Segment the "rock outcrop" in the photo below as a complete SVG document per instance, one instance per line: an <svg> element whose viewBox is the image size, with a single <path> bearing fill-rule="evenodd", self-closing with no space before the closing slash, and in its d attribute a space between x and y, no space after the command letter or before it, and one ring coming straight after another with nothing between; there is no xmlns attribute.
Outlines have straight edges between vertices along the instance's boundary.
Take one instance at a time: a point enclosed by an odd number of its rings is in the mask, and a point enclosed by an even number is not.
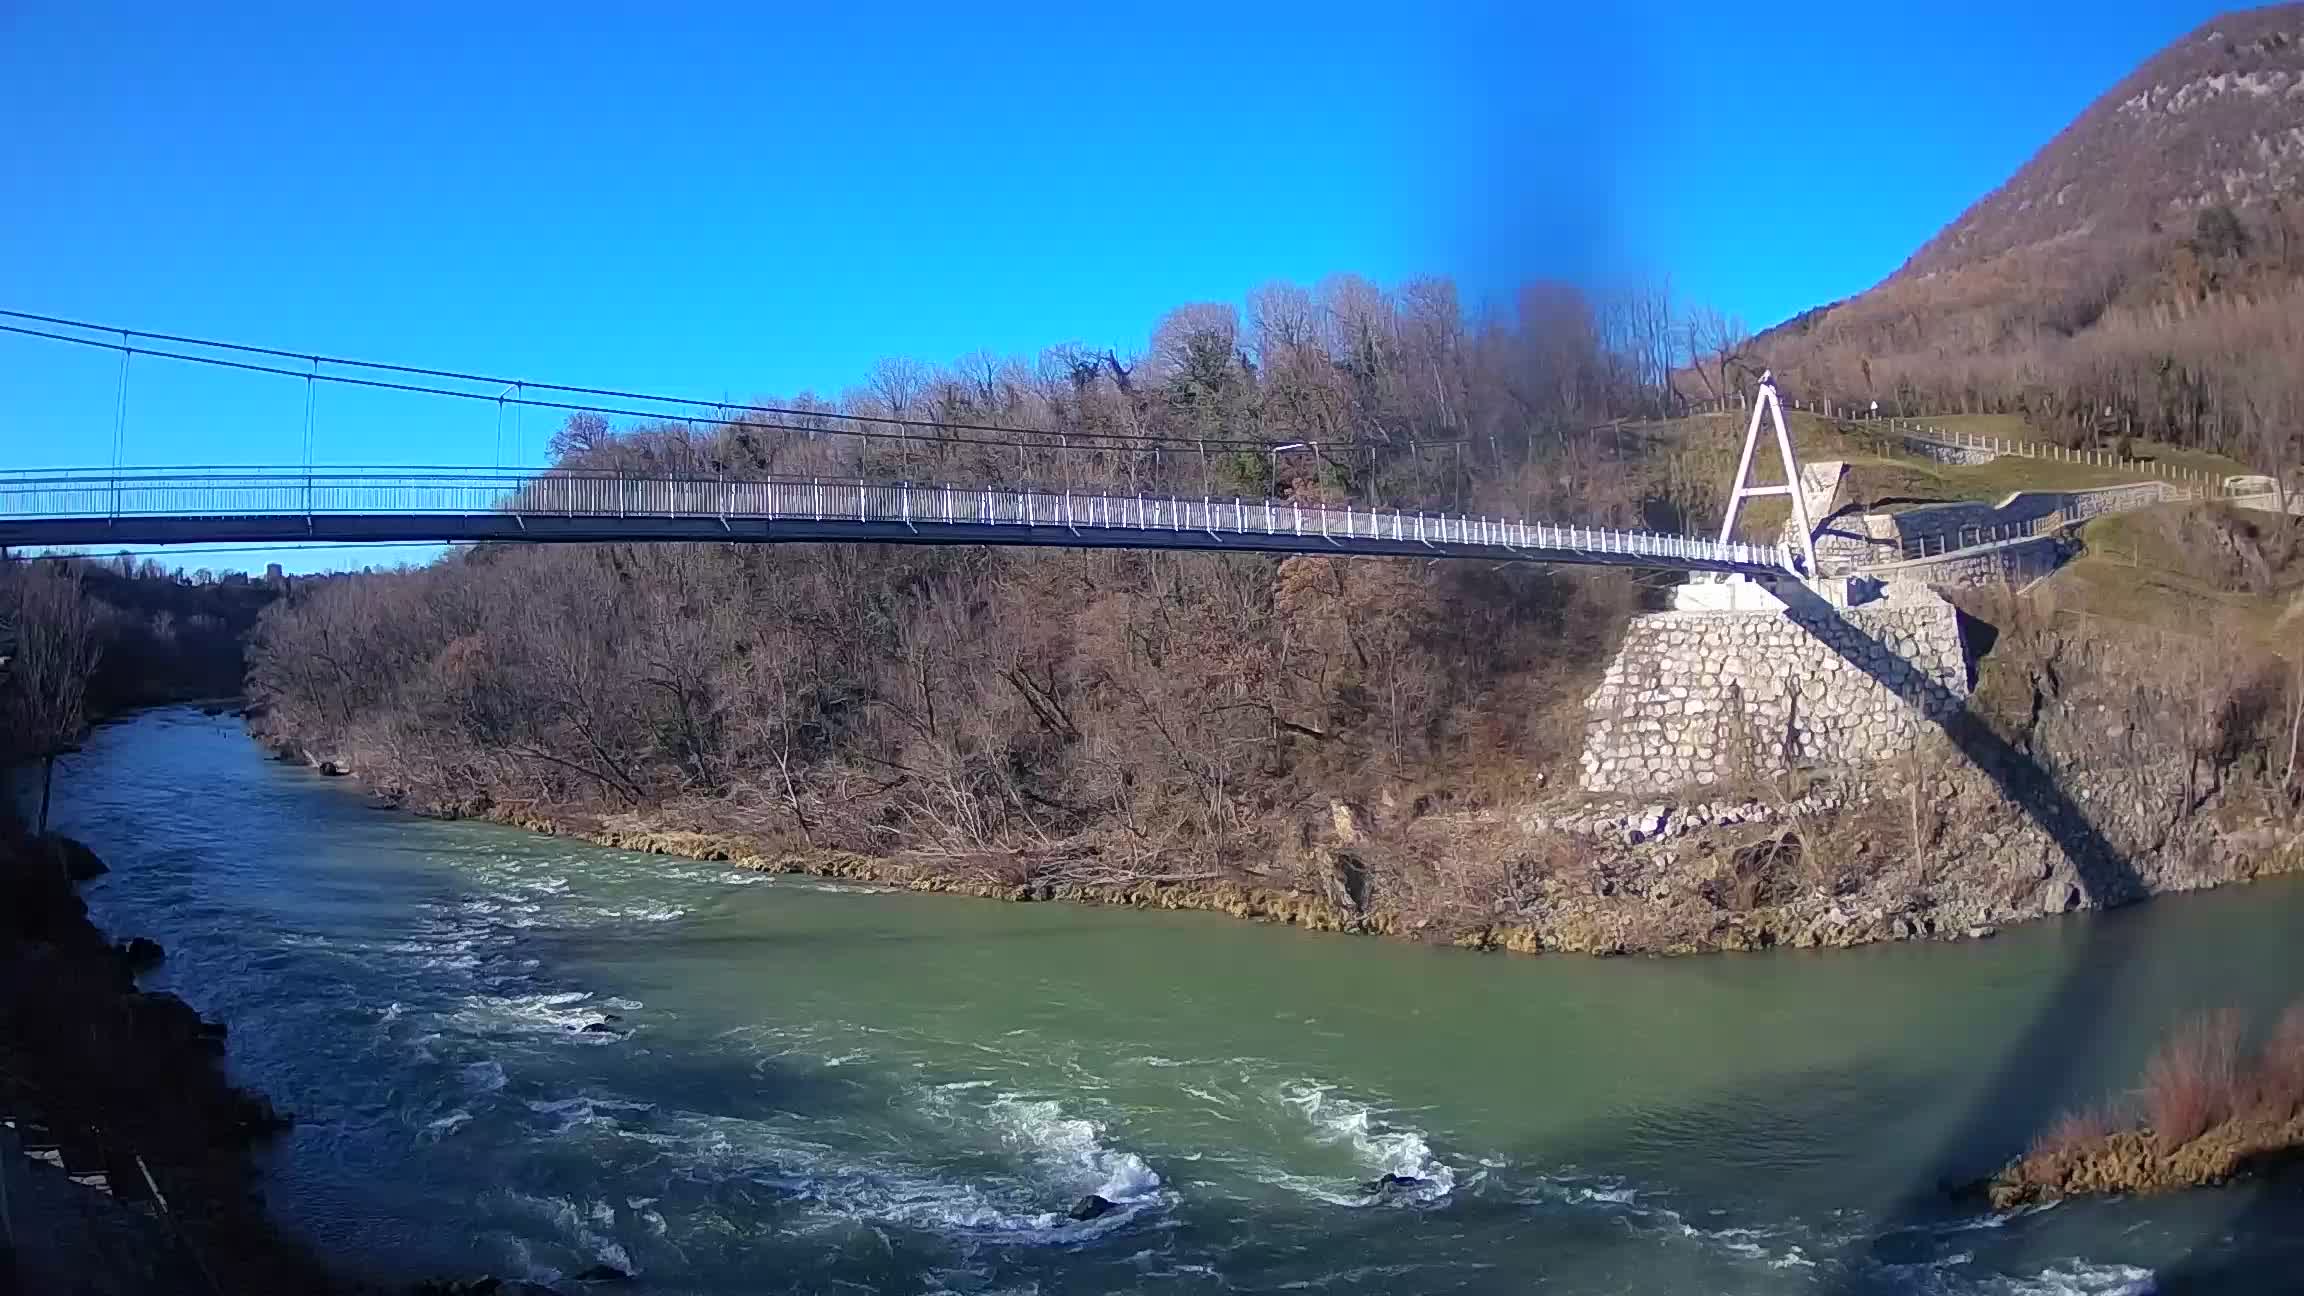
<svg viewBox="0 0 2304 1296"><path fill-rule="evenodd" d="M121 1192L136 1192L148 1172L169 1202L169 1226L189 1238L223 1290L327 1292L346 1289L299 1246L274 1233L254 1198L253 1147L284 1122L266 1100L229 1083L218 1061L225 1032L174 995L138 991L130 968L159 955L156 943L136 940L116 947L95 927L66 876L101 874L102 862L81 843L54 836L36 841L10 836L0 824L0 1088L12 1116L90 1159ZM88 1239L70 1233L25 1240L19 1257L32 1291L53 1280L87 1291L142 1290L150 1270L183 1264L182 1248L157 1234L144 1250L118 1239L143 1236L136 1230L111 1230L119 1236L91 1242L107 1232L90 1221ZM111 1198L93 1194L80 1213L92 1222L115 1210ZM184 1273L182 1290L201 1289L197 1274Z"/></svg>
<svg viewBox="0 0 2304 1296"><path fill-rule="evenodd" d="M1088 1194L1073 1205L1067 1213L1067 1218L1072 1221L1083 1222L1099 1218L1115 1209L1116 1204L1098 1194Z"/></svg>
<svg viewBox="0 0 2304 1296"><path fill-rule="evenodd" d="M2016 1160L1991 1179L1985 1188L1994 1209L2005 1210L2075 1196L2157 1192L2221 1184L2241 1176L2304 1160L2304 1112L2282 1121L2255 1118L2229 1121L2174 1149L2162 1149L2150 1130L2121 1130L2076 1146L2034 1151Z"/></svg>

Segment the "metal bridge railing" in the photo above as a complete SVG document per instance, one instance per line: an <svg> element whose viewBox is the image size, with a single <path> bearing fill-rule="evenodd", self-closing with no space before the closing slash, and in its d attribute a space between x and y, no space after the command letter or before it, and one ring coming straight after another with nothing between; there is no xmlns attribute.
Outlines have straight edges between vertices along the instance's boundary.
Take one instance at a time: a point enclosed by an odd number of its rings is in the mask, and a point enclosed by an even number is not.
<svg viewBox="0 0 2304 1296"><path fill-rule="evenodd" d="M525 472L443 468L360 468L296 469L207 467L129 470L80 470L0 474L0 521L157 517L226 518L258 516L507 514L526 517L846 522L924 527L1040 527L1137 533L1176 532L1295 538L1344 549L1375 543L1469 549L1569 552L1651 560L1662 566L1792 570L1788 552L1779 546L1715 541L1698 537L1463 514L1311 504L1292 500L1194 497L811 478L739 478L541 470Z"/></svg>

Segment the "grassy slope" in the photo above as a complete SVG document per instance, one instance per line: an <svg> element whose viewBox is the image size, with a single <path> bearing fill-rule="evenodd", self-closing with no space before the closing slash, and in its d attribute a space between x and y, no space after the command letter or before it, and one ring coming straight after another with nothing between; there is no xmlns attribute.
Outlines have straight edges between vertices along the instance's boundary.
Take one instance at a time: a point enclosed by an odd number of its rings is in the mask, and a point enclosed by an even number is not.
<svg viewBox="0 0 2304 1296"><path fill-rule="evenodd" d="M1897 440L1863 424L1840 424L1797 411L1787 419L1801 461L1840 460L1850 464L1856 498L1889 511L1924 503L1970 500L1996 503L2016 491L2088 489L2146 480L2134 472L2079 463L2005 456L1980 465L1943 465L1908 453ZM1713 457L1723 483L1731 477L1746 423L1744 415L1708 415L1642 427L1641 432L1659 444ZM2245 467L2221 456L2136 442L2133 451L2141 457L2218 476L2246 471ZM1932 425L1985 435L2039 441L2039 434L2014 415L1969 415L1927 420ZM1781 497L1749 501L1739 519L1739 537L1769 542L1779 534L1790 507ZM1781 480L1772 445L1765 443L1755 465L1755 482L1766 484Z"/></svg>
<svg viewBox="0 0 2304 1296"><path fill-rule="evenodd" d="M2196 472L2205 472L2217 477L2256 471L2226 456L2137 438L2130 441L2129 453L2138 460ZM1955 415L1921 420L1924 424L1949 430L2016 440L2040 441L2048 439L2018 415Z"/></svg>
<svg viewBox="0 0 2304 1296"><path fill-rule="evenodd" d="M2167 524L2176 513L2198 506L2170 505L2094 519L2080 529L2084 553L2033 588L2038 601L2062 614L2104 618L2201 638L2243 637L2282 652L2294 652L2304 618L2304 571L2283 571L2274 590L2260 593L2237 592L2192 571Z"/></svg>

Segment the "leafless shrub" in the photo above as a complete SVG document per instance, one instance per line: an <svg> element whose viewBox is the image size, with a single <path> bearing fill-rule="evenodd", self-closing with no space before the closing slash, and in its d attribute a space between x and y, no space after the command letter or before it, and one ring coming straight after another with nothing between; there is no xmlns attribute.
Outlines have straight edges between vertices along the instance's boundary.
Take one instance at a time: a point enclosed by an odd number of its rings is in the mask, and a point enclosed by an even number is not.
<svg viewBox="0 0 2304 1296"><path fill-rule="evenodd" d="M2061 1115L2030 1144L2028 1155L2037 1158L2051 1158L2094 1147L2126 1125L2121 1113L2108 1103L2079 1107Z"/></svg>
<svg viewBox="0 0 2304 1296"><path fill-rule="evenodd" d="M100 609L84 592L80 573L68 563L43 561L0 572L0 626L13 643L13 654L0 671L0 717L6 718L8 739L21 747L21 755L49 755L71 744L87 721L86 692L103 647L98 628Z"/></svg>
<svg viewBox="0 0 2304 1296"><path fill-rule="evenodd" d="M2291 1118L2304 1108L2304 1001L2299 1001L2285 1012L2259 1050L2250 1078L2250 1103L2255 1110L2279 1119Z"/></svg>
<svg viewBox="0 0 2304 1296"><path fill-rule="evenodd" d="M2139 1098L2141 1109L2161 1151L2170 1151L2187 1143L2234 1114L2241 1096L2240 1045L2242 1027L2238 1013L2227 1010L2196 1018L2182 1025L2147 1065Z"/></svg>

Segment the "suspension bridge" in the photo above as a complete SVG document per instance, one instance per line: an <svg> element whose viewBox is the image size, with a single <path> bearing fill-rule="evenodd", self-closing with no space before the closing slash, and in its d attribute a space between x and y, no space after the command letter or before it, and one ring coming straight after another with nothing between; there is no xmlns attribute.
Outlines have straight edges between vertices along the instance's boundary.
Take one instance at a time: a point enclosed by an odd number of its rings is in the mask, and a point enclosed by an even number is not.
<svg viewBox="0 0 2304 1296"><path fill-rule="evenodd" d="M1304 503L1296 500L1135 495L848 480L658 476L574 471L383 467L75 470L0 476L0 546L104 546L256 541L421 542L851 542L1206 550L1527 561L1772 575L1789 572L1792 559L1779 547L1652 532L1475 515Z"/></svg>
<svg viewBox="0 0 2304 1296"><path fill-rule="evenodd" d="M507 405L682 421L739 419L747 431L889 440L905 447L995 446L1044 453L1064 444L1060 434L900 417L705 402L312 355L0 311L0 333L120 354L112 466L0 471L0 548L110 547L215 543L847 542L1190 550L1413 557L1645 568L1772 577L1807 571L1789 546L1738 542L1726 526L1717 538L1555 521L1278 498L1075 490L1013 481L993 485L792 475L448 466L313 466L313 393L324 383L495 404L500 415ZM132 358L224 367L304 385L306 464L295 466L122 466ZM1304 446L1107 435L1129 454L1160 447L1274 454Z"/></svg>

